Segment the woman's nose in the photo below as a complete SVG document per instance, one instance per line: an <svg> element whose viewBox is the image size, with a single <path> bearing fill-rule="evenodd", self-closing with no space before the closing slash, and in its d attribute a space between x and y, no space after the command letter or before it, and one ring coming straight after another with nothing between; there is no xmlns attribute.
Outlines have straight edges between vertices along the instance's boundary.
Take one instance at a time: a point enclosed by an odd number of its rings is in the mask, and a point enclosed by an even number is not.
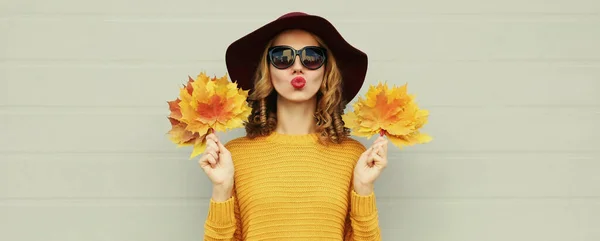
<svg viewBox="0 0 600 241"><path fill-rule="evenodd" d="M300 57L301 56L295 56L296 60L295 58L294 63L292 66L293 70L295 73L298 72L302 72L304 67L301 62Z"/></svg>

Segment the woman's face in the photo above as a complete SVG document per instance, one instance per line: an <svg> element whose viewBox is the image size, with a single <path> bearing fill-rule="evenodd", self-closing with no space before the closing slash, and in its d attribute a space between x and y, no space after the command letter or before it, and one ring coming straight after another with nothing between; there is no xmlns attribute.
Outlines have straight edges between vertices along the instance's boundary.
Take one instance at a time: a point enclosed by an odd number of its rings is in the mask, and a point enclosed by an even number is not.
<svg viewBox="0 0 600 241"><path fill-rule="evenodd" d="M296 56L293 64L285 69L280 69L276 68L271 64L269 64L271 81L275 89L278 93L280 97L293 102L300 102L308 100L314 97L320 88L324 75L324 65L314 71L307 68L301 63L300 56ZM306 46L319 46L318 42L308 32L300 30L290 30L282 33L274 39L273 46L277 46L286 45L298 50L302 49Z"/></svg>

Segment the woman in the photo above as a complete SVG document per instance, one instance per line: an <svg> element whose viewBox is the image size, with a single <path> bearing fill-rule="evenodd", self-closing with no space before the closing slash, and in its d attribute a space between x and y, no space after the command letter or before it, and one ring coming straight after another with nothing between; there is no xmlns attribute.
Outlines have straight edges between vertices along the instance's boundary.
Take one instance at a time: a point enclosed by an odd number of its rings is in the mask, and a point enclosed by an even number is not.
<svg viewBox="0 0 600 241"><path fill-rule="evenodd" d="M381 240L374 190L374 182L387 164L387 140L379 136L368 150L359 142L349 137L349 130L345 128L341 116L347 102L355 97L363 83L367 67L367 56L347 43L327 20L317 16L296 12L286 14L231 44L225 54L229 75L244 89L250 89L249 100L253 109L246 126L247 136L238 138L223 145L213 133L207 137L207 149L198 162L213 183L213 191L205 226L205 240Z"/></svg>

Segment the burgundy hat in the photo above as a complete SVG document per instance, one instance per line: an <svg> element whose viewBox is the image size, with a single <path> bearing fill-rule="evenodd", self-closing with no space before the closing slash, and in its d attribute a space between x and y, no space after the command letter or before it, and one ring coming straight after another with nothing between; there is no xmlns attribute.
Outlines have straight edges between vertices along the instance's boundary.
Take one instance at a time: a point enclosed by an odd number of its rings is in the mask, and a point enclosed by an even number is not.
<svg viewBox="0 0 600 241"><path fill-rule="evenodd" d="M226 63L229 75L233 82L237 82L239 87L243 89L252 91L254 82L253 78L267 44L271 39L281 32L288 29L301 29L312 33L318 36L326 43L332 54L335 58L339 69L342 75L342 80L343 98L348 102L352 100L357 94L362 86L367 72L368 58L366 54L350 45L329 21L321 17L300 12L290 12L248 34L232 43L227 49L226 54Z"/></svg>

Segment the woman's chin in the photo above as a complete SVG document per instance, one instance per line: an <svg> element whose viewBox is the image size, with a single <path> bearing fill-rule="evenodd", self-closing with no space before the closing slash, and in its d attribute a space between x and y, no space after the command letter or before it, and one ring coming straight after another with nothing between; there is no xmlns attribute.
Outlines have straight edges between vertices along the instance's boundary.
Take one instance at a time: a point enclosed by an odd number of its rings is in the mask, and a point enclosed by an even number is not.
<svg viewBox="0 0 600 241"><path fill-rule="evenodd" d="M284 99L291 102L305 102L310 100L313 98L314 94L312 96L311 94L305 91L295 91L291 93L286 93L280 96Z"/></svg>

